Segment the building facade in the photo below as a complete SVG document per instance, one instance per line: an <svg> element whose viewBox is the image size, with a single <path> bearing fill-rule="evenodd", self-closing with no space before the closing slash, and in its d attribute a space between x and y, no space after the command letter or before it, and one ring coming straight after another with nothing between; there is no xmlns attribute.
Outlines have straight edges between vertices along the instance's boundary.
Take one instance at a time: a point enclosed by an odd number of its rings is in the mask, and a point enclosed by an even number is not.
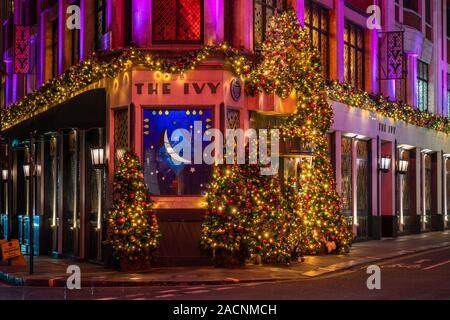
<svg viewBox="0 0 450 320"><path fill-rule="evenodd" d="M15 122L2 121L2 225L8 237L19 238L28 252L30 243L30 217L34 216L34 254L73 257L103 262L109 254L101 241L105 239L105 217L110 203L114 168L124 149L132 149L142 158L145 181L153 195L163 237L159 254L161 264L206 263L198 246L200 227L204 215L203 196L212 175L212 167L205 165L182 166L171 162L164 147L164 131L175 127L190 130L196 121L203 122L203 128L257 128L273 124L294 110L296 101L292 97L284 100L272 95L249 96L242 91L242 84L220 55L211 55L192 70L175 75L152 71L136 66L111 77L107 75L63 99L41 107L41 111L27 114ZM0 9L2 41L0 47L5 74L2 89L2 107L9 115L36 90L43 92L49 83L89 58L94 53L106 57L115 55L131 46L162 57L179 59L202 47L225 42L249 55L259 55L272 16L292 7L320 53L324 75L334 87L344 82L376 103L380 94L387 98L383 101L399 108L408 103L418 115L432 114L436 118L449 116L450 107L450 21L447 17L450 5L446 0L286 0L3 0ZM342 198L343 208L357 240L377 239L450 228L450 138L444 128L398 118L338 99L329 98L335 113L334 125L329 134L329 149L335 171L336 187ZM17 73L17 35L15 26L29 26L29 67L25 74ZM297 155L283 154L281 177L295 174ZM95 166L92 150L103 150L106 161L104 167ZM380 21L372 16L378 10L370 5L377 5L381 10ZM79 28L69 28L79 22ZM391 165L385 170L383 162Z"/></svg>

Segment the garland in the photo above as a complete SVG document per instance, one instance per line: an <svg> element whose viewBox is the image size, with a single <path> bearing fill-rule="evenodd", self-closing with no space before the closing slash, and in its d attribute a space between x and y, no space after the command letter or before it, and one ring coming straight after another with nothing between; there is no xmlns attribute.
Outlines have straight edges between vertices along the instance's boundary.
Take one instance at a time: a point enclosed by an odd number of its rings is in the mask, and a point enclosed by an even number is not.
<svg viewBox="0 0 450 320"><path fill-rule="evenodd" d="M66 101L89 86L106 78L113 79L121 73L131 70L135 66L142 66L150 71L159 71L164 73L179 74L195 69L197 65L213 54L222 54L233 71L239 76L243 76L248 80L246 89L247 93L253 95L258 92L255 88L256 84L250 80L250 75L258 66L256 59L252 59L242 52L225 44L206 46L198 50L173 59L163 58L150 54L144 50L131 48L106 55L98 55L94 54L88 59L77 65L73 66L60 76L52 79L17 103L11 105L6 109L2 111L2 130L12 127ZM417 126L450 134L449 118L417 110L408 105L389 101L381 95L376 97L370 95L364 91L356 89L347 84L329 81L326 86L327 95L329 99L346 104L350 107L355 107L375 112L385 117ZM278 88L275 93L285 98L289 92L283 87L280 92ZM262 87L272 90L276 84L264 83Z"/></svg>
<svg viewBox="0 0 450 320"><path fill-rule="evenodd" d="M334 81L328 83L327 88L328 97L332 100L343 103L351 107L359 108L377 113L385 117L391 118L397 121L402 121L406 123L433 130L450 134L449 119L441 116L418 110L407 104L390 101L381 95L377 96L372 96L364 91L356 89L347 84Z"/></svg>

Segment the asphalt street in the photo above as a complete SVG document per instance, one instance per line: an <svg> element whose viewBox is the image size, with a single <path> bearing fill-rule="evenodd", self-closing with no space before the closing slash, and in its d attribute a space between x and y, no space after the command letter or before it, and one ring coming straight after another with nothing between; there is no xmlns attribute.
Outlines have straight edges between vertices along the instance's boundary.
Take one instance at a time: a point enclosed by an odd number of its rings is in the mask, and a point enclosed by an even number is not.
<svg viewBox="0 0 450 320"><path fill-rule="evenodd" d="M62 288L12 287L0 283L0 300L7 300L87 300L232 300L272 300L325 299L366 300L389 299L428 299L433 300L450 299L450 247L440 249L386 261L379 264L381 271L381 290L368 290L367 281L370 275L366 272L368 265L321 277L311 278L303 278L298 280L266 283L252 283L217 286L142 287L136 288L123 287L117 288L83 288L79 290L69 290Z"/></svg>

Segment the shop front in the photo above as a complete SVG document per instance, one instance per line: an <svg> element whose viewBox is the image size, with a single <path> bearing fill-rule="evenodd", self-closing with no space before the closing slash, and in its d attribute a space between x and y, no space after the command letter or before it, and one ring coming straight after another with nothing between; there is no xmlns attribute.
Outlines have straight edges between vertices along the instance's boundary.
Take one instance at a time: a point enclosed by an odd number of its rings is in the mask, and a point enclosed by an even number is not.
<svg viewBox="0 0 450 320"><path fill-rule="evenodd" d="M244 98L235 100L231 96L230 86L233 79L229 73L220 68L213 67L209 70L194 70L182 75L171 75L154 72L136 70L129 73L131 96L131 101L127 107L123 101L111 106L115 132L111 133L110 152L118 157L121 149L133 148L142 160L145 182L152 196L162 235L157 262L162 265L203 264L208 263L208 257L202 254L199 243L201 227L205 213L204 196L212 177L213 165L204 161L203 152L207 152L207 147L214 140L205 135L206 130L214 128L225 128L228 124L228 120L240 123L240 111L244 106ZM228 109L234 112L234 120L227 118ZM180 144L188 141L189 149L180 149Z"/></svg>
<svg viewBox="0 0 450 320"><path fill-rule="evenodd" d="M90 258L97 261L101 261L101 236L91 239L90 234L94 229L97 234L103 229L101 224L91 224L90 213L95 212L98 217L97 196L104 198L104 194L97 193L91 186L99 185L93 172L90 148L105 145L104 137L106 109L106 92L102 88L85 92L64 103L4 131L3 134L8 142L5 155L6 159L2 168L4 175L3 193L7 201L2 202L6 212L8 237L14 239L19 239L24 253L31 253L30 247L33 243L34 255L52 255L56 257ZM102 222L104 213L100 211L101 219L96 218L95 222ZM104 192L104 181L99 181Z"/></svg>

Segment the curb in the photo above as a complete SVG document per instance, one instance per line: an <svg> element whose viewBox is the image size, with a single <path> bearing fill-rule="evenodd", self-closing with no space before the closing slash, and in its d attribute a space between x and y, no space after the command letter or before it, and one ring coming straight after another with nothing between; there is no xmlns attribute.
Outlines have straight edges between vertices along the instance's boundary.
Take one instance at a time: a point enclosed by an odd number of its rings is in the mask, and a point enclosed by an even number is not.
<svg viewBox="0 0 450 320"><path fill-rule="evenodd" d="M173 286L187 286L210 285L224 285L250 283L265 283L283 281L290 281L299 279L299 277L290 277L288 278L271 278L249 279L200 280L186 281L170 281L156 280L144 281L122 280L81 280L81 287L132 287ZM381 262L395 258L399 258L438 249L450 247L450 243L443 245L435 245L428 248L414 251L406 251L401 254L395 254L380 258L371 260L358 262L354 264L342 267L339 267L334 270L326 270L334 265L323 267L302 273L301 275L311 279L316 277L343 271L371 263ZM0 271L0 283L4 283L8 285L16 286L45 287L62 288L66 287L66 279L62 278L42 278L28 279L25 277L17 277ZM307 275L311 273L314 275Z"/></svg>

